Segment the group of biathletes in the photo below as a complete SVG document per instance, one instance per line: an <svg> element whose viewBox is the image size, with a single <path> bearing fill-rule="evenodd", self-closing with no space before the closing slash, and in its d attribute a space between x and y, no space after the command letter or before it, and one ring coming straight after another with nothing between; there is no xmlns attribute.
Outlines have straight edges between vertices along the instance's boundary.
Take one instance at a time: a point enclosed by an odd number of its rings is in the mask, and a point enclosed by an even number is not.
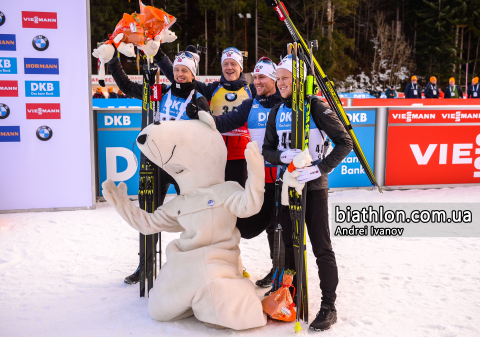
<svg viewBox="0 0 480 337"><path fill-rule="evenodd" d="M246 127L250 137L229 135L224 137L228 153L225 175L225 181L235 181L244 187L247 177L246 162L244 152L248 141L257 141L265 160L265 188L264 203L259 213L250 218L237 218L237 226L243 239L251 239L266 230L272 259L274 242L275 183L278 165L288 165L301 150L290 148L291 125L285 126L281 117L292 113L292 55L286 55L277 66L270 58L261 57L254 68L254 82L249 85L243 72L243 57L241 51L233 47L225 49L222 54L222 75L219 82L203 83L195 80L200 58L195 47L191 46L176 55L173 64L160 47L153 60L173 85L164 88L159 110L161 120L181 120L198 119L198 110L210 111L215 121L217 130L223 134ZM318 269L322 299L320 310L310 327L314 330L326 330L337 320L335 304L338 273L335 256L331 243L328 221L328 175L352 150L352 140L335 113L321 100L314 98L311 105L311 115L309 151L314 161L312 165L299 170L298 182L307 184L306 223ZM107 61L114 79L122 91L131 97L142 99L142 85L129 81L115 53L113 58ZM285 269L295 269L291 222L288 206L281 206L280 216L286 253ZM171 176L162 170L160 180L160 205L164 199L170 184L174 185L178 194L179 188ZM262 287L272 287L273 268L263 279L257 281L256 285ZM128 283L136 283L139 278L138 271L124 280ZM335 145L333 150L326 147L327 136Z"/></svg>

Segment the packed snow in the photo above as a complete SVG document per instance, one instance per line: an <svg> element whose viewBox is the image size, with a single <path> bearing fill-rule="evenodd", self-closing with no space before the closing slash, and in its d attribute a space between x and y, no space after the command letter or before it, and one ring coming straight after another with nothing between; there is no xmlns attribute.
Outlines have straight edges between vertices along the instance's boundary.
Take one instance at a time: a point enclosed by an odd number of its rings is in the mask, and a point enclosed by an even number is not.
<svg viewBox="0 0 480 337"><path fill-rule="evenodd" d="M139 298L139 285L125 285L123 278L134 271L138 263L138 233L127 225L109 204L98 202L96 210L32 213L0 214L0 336L177 336L283 336L295 334L293 324L269 320L267 326L244 331L210 329L193 317L173 322L158 322L148 317L147 298ZM337 292L338 322L325 332L311 332L304 323L299 335L314 334L328 336L480 336L480 237L427 238L331 237L336 254L340 281ZM382 193L363 189L336 191L330 194L329 202L431 202L442 203L465 202L480 202L480 186L442 189L389 191ZM244 264L253 282L263 277L271 266L266 237L265 233L254 239L241 241L240 247ZM308 249L308 271L310 306L309 322L314 319L320 303L319 281L312 252ZM178 233L163 233L162 238L163 249L173 239L178 237ZM257 288L260 298L267 289Z"/></svg>

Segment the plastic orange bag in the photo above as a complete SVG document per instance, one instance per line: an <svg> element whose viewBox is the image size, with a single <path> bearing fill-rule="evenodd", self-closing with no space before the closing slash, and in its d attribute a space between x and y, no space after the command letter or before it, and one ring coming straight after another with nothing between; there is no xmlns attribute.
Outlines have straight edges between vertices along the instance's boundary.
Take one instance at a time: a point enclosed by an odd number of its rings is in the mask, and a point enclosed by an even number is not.
<svg viewBox="0 0 480 337"><path fill-rule="evenodd" d="M143 26L145 30L145 34L148 39L154 39L163 29L167 29L171 27L175 22L176 18L162 10L152 6L145 6L140 0L140 4L141 14L145 17L143 22Z"/></svg>
<svg viewBox="0 0 480 337"><path fill-rule="evenodd" d="M291 271L285 271L283 277L283 281L280 288L277 291L273 292L262 300L263 311L265 312L273 319L290 322L296 321L296 308L289 290L289 287L293 287L292 283L293 279L293 276L295 272L289 273ZM295 294L295 287L294 292Z"/></svg>

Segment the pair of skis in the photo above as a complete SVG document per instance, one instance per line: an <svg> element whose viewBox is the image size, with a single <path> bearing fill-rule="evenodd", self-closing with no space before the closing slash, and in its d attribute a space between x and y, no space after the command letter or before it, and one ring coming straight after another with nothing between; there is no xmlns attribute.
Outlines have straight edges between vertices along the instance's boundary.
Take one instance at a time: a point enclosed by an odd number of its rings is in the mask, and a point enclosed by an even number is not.
<svg viewBox="0 0 480 337"><path fill-rule="evenodd" d="M150 235L144 235L140 232L140 254L140 262L139 266L140 270L140 297L144 297L146 285L148 287L147 294L153 286L153 282L157 275L156 260L156 254L159 253L159 265L161 269L161 233ZM139 203L139 207L149 213L153 213L159 205L160 169L141 153L140 164L140 173L138 199ZM142 122L141 126L142 130L149 124L154 123L154 112L158 113L159 101L151 101L151 88L155 82L155 75L159 69L155 68L150 69L149 65L144 65L143 74L142 116ZM157 252L157 241L160 249Z"/></svg>
<svg viewBox="0 0 480 337"><path fill-rule="evenodd" d="M309 139L310 113L311 100L314 92L313 85L313 73L309 71L306 79L305 76L305 53L302 47L294 43L291 51L292 59L292 114L291 141L290 148L304 150L308 148ZM296 300L297 314L295 326L296 333L301 329L299 321L302 320L308 324L308 283L307 270L306 247L305 215L306 207L307 185L305 185L300 196L294 188L289 188L289 208L293 231L293 244L297 281L296 288L297 292ZM318 43L314 41L309 43L310 50Z"/></svg>
<svg viewBox="0 0 480 337"><path fill-rule="evenodd" d="M284 22L288 29L294 41L301 47L302 47L307 57L305 60L308 69L311 70L315 77L316 83L319 87L327 101L330 107L338 116L353 141L353 148L356 155L371 183L373 188L377 188L381 194L384 191L380 188L357 139L349 119L344 110L339 97L335 89L332 81L330 81L309 49L305 41L293 23L283 3L278 0L265 0L267 6L275 8L280 20Z"/></svg>
<svg viewBox="0 0 480 337"><path fill-rule="evenodd" d="M285 247L282 236L283 230L280 221L281 195L283 171L284 173L285 169L283 166L279 166L277 170L277 177L275 183L275 199L274 222L275 227L274 236L273 268L274 272L272 280L272 287L269 293L278 290L280 286L283 281L283 276L285 269Z"/></svg>

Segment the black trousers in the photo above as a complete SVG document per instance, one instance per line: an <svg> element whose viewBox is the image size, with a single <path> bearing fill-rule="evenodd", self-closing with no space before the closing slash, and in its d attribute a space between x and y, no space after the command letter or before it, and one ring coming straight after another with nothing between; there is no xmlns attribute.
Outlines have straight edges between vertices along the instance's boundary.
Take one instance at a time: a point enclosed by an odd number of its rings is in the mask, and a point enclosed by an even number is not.
<svg viewBox="0 0 480 337"><path fill-rule="evenodd" d="M239 183L243 187L245 187L245 183L248 177L246 159L239 159L237 160L227 160L225 171L225 181L235 181Z"/></svg>
<svg viewBox="0 0 480 337"><path fill-rule="evenodd" d="M237 218L237 227L241 233L241 237L245 239L251 239L259 235L265 230L267 230L267 235L269 243L271 257L273 256L274 230L275 227L274 222L275 198L275 184L271 183L267 183L265 186L264 202L259 213L247 218Z"/></svg>
<svg viewBox="0 0 480 337"><path fill-rule="evenodd" d="M172 184L173 184L178 196L180 193L180 189L178 185L174 179L167 172L160 168L158 168L160 172L159 199L159 205L162 205L166 196L167 193L171 183Z"/></svg>
<svg viewBox="0 0 480 337"><path fill-rule="evenodd" d="M328 217L328 189L307 191L305 221L312 248L313 253L316 259L316 263L318 267L318 273L320 280L320 288L322 292L322 303L333 306L336 299L336 290L338 283L338 271L334 252L331 244ZM295 269L294 255L292 234L293 228L288 206L282 206L280 217L283 230L283 239L285 244L286 254L286 266L290 269Z"/></svg>

